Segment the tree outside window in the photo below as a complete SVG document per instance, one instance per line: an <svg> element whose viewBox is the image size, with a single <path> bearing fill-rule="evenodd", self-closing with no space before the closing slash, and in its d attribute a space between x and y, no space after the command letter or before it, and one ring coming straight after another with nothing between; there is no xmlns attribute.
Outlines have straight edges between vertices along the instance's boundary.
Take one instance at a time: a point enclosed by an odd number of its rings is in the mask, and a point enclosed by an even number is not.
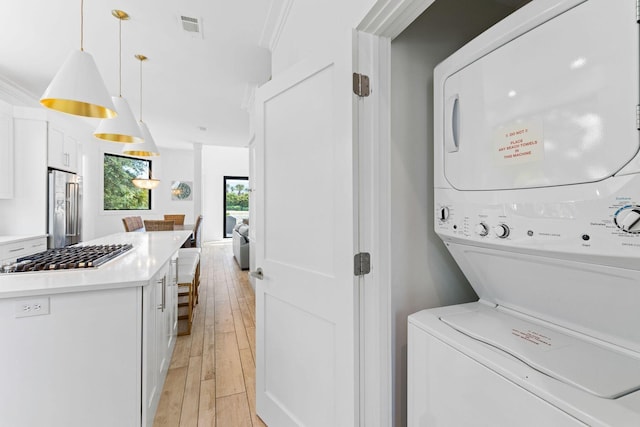
<svg viewBox="0 0 640 427"><path fill-rule="evenodd" d="M146 178L150 178L151 161L147 160L105 153L104 156L104 199L103 207L105 211L110 210L151 210L151 191L135 187L132 182L132 179L141 177Z"/></svg>

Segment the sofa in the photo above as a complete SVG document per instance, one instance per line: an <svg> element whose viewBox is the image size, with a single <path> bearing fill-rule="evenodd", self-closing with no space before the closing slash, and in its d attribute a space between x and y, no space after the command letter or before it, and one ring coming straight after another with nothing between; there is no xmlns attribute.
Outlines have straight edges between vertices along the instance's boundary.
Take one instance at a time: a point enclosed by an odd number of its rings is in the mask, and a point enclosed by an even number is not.
<svg viewBox="0 0 640 427"><path fill-rule="evenodd" d="M243 270L249 269L249 246L250 248L249 239L249 224L241 223L234 227L232 237L233 251L234 257L240 268Z"/></svg>

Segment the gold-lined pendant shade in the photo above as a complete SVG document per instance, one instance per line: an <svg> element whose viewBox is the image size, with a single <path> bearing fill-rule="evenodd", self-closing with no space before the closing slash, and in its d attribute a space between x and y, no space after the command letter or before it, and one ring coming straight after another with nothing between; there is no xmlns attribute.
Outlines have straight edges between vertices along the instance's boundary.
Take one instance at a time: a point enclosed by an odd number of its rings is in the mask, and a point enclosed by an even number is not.
<svg viewBox="0 0 640 427"><path fill-rule="evenodd" d="M143 141L143 137L137 122L127 101L122 96L122 21L129 20L129 15L125 12L121 10L112 10L112 15L118 20L119 30L118 47L119 45L119 65L118 69L119 73L119 91L118 96L111 97L118 112L118 117L111 119L103 119L94 133L95 137L102 140L119 143L139 143Z"/></svg>
<svg viewBox="0 0 640 427"><path fill-rule="evenodd" d="M92 56L83 50L78 50L71 53L57 73L39 101L44 107L69 114L80 116L96 118L116 118L118 114Z"/></svg>
<svg viewBox="0 0 640 427"><path fill-rule="evenodd" d="M154 156L158 156L160 155L159 151L151 134L145 122L139 121L139 127L143 137L143 142L124 146L122 152L122 154L133 156L141 156L145 157Z"/></svg>
<svg viewBox="0 0 640 427"><path fill-rule="evenodd" d="M119 97L111 97L119 113L116 118L102 120L94 133L95 137L102 140L119 143L140 143L144 141L142 133L126 99Z"/></svg>

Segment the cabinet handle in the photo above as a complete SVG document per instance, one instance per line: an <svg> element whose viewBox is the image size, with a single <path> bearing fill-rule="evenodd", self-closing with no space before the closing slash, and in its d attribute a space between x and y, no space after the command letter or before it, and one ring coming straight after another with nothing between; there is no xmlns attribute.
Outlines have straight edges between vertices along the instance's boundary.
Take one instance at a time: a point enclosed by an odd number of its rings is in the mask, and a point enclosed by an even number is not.
<svg viewBox="0 0 640 427"><path fill-rule="evenodd" d="M174 282L176 286L177 286L179 274L178 273L179 264L178 263L178 259L174 259L176 260L172 260L171 263L175 264L175 282Z"/></svg>
<svg viewBox="0 0 640 427"><path fill-rule="evenodd" d="M162 283L162 311L163 313L166 308L166 285L167 281L166 280L166 276L163 276Z"/></svg>
<svg viewBox="0 0 640 427"><path fill-rule="evenodd" d="M157 280L156 283L161 284L162 286L162 293L161 304L157 306L157 309L164 311L166 304L166 289L165 291L166 285L166 276L163 276L162 279Z"/></svg>
<svg viewBox="0 0 640 427"><path fill-rule="evenodd" d="M25 249L23 246L22 248L18 248L12 249L9 250L10 253L15 252L21 251Z"/></svg>

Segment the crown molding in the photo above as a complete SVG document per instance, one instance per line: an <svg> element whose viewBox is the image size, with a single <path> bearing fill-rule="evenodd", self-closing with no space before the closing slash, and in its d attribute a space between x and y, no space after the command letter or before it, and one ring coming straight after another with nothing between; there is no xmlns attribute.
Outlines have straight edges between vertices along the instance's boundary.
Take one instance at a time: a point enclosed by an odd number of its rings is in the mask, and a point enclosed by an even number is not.
<svg viewBox="0 0 640 427"><path fill-rule="evenodd" d="M0 76L0 97L13 105L28 107L35 107L40 105L38 101L39 97L25 89L3 76Z"/></svg>
<svg viewBox="0 0 640 427"><path fill-rule="evenodd" d="M379 36L387 37L393 40L396 37L403 31L436 0L378 0L363 19L357 28L358 30Z"/></svg>
<svg viewBox="0 0 640 427"><path fill-rule="evenodd" d="M276 48L295 0L272 0L263 31L259 42L259 46L269 49L273 53Z"/></svg>

